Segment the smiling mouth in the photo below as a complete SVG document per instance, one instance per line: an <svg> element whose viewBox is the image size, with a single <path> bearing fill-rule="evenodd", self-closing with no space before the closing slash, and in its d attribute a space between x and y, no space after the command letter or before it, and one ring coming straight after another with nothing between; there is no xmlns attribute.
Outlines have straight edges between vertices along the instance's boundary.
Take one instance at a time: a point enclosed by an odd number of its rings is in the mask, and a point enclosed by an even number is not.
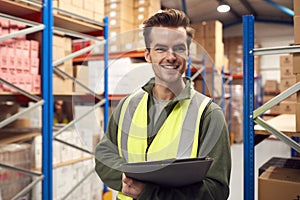
<svg viewBox="0 0 300 200"><path fill-rule="evenodd" d="M166 69L175 69L179 68L179 65L159 65L162 67Z"/></svg>

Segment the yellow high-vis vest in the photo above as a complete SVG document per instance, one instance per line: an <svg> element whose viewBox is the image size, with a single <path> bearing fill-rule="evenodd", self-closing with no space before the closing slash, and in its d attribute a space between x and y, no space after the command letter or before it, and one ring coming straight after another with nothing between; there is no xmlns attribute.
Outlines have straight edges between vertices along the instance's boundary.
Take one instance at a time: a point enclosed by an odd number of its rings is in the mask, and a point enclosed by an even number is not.
<svg viewBox="0 0 300 200"><path fill-rule="evenodd" d="M198 156L198 150L199 130L201 117L207 105L211 99L191 89L191 98L179 101L168 116L158 131L149 147L148 148L147 117L147 103L149 95L146 91L140 90L128 97L124 102L121 109L120 118L118 124L118 147L120 156L124 158L129 162L153 161L174 158L194 158ZM128 200L133 198L125 196L119 191L118 198L122 200Z"/></svg>

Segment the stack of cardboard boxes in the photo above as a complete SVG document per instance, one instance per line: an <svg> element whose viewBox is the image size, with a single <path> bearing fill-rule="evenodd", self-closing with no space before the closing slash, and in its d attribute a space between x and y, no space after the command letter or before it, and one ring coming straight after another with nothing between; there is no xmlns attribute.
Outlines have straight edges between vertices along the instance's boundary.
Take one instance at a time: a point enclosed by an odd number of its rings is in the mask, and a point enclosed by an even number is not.
<svg viewBox="0 0 300 200"><path fill-rule="evenodd" d="M102 20L104 16L104 5L102 0L53 0L53 6L54 8L58 8L65 11L79 15L96 21L102 21ZM65 14L62 12L57 12L60 14Z"/></svg>
<svg viewBox="0 0 300 200"><path fill-rule="evenodd" d="M294 73L293 75L293 56L291 55L284 55L280 56L280 88L279 86L280 92L282 92L284 91L296 83L296 77ZM294 94L280 103L280 113L283 114L295 114L296 110L296 98L297 100L296 94Z"/></svg>
<svg viewBox="0 0 300 200"><path fill-rule="evenodd" d="M4 200L8 200L13 198L17 194L32 181L32 177L24 173L18 171L14 171L6 168L0 168L0 199ZM19 168L27 170L31 170L31 158L32 160L31 153L32 155L31 149L31 145L25 143L23 144L12 144L0 146L0 163ZM28 193L23 196L19 199L29 199L30 195Z"/></svg>
<svg viewBox="0 0 300 200"><path fill-rule="evenodd" d="M219 21L209 21L205 22L191 24L195 31L194 40L197 43L202 46L198 46L197 51L198 53L204 52L203 49L206 51L209 57L206 60L206 67L212 67L214 66L218 71L222 71L221 70L224 65L224 53L223 32L223 24Z"/></svg>
<svg viewBox="0 0 300 200"><path fill-rule="evenodd" d="M294 0L294 42L296 45L300 45L300 1L296 0ZM296 82L299 82L300 80L300 53L296 53L294 54L293 55L293 73L295 74L296 78ZM299 90L297 94L296 105L296 131L299 132L300 130L300 92Z"/></svg>
<svg viewBox="0 0 300 200"><path fill-rule="evenodd" d="M232 37L224 38L225 50L225 55L227 56L229 63L227 66L228 66L228 68L224 67L225 72L229 72L230 68L231 69L233 74L242 74L243 72L243 40L241 36L236 36L238 37ZM259 56L255 56L254 59L254 68L255 74L259 74L260 70L260 58ZM257 48L261 45L258 44L255 44L255 48Z"/></svg>
<svg viewBox="0 0 300 200"><path fill-rule="evenodd" d="M39 55L39 42L35 40L27 40L24 34L18 37L5 40L0 43L0 76L7 81L24 90L28 92L40 92L39 60L38 53ZM6 35L24 29L26 25L18 22L6 19L0 18L0 35ZM0 84L0 91L14 92L14 89L5 84Z"/></svg>
<svg viewBox="0 0 300 200"><path fill-rule="evenodd" d="M276 80L266 80L266 81L264 85L264 90L263 103L265 103L269 101L273 98L280 93L278 81ZM271 116L275 116L279 114L280 114L280 104L276 105L271 108L270 109L268 114ZM264 117L264 119L266 119L268 118L265 114Z"/></svg>
<svg viewBox="0 0 300 200"><path fill-rule="evenodd" d="M159 11L161 6L159 0L152 1L148 0L131 0L127 1L123 0L105 0L105 15L109 17L109 27L110 31L109 40L109 52L114 53L126 52L140 49L144 44L143 40L143 36L140 28L143 22L149 17ZM101 49L99 53L104 53Z"/></svg>
<svg viewBox="0 0 300 200"><path fill-rule="evenodd" d="M53 61L55 61L64 57L72 53L72 42L71 38L68 37L63 35L54 34L53 37ZM54 72L53 75L53 93L56 94L71 94L73 91L73 81L70 79L60 74ZM67 60L63 63L64 64L58 66L59 68L60 69L68 74L73 77L73 64L71 59Z"/></svg>

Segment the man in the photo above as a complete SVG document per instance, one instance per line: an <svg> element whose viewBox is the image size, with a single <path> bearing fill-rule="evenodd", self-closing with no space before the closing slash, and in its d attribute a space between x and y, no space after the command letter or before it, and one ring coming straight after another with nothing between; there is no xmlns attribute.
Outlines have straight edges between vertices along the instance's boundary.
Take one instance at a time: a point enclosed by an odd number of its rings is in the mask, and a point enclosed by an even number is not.
<svg viewBox="0 0 300 200"><path fill-rule="evenodd" d="M119 191L118 199L136 199L163 200L186 199L190 200L199 199L207 200L214 199L220 200L229 198L229 184L231 165L229 138L228 132L224 117L221 109L207 97L193 90L190 78L182 77L187 68L187 61L192 33L188 19L183 12L173 9L168 9L153 16L144 22L144 34L146 46L145 55L146 62L151 63L155 76L142 89L130 95L121 101L111 117L106 135L96 147L96 171L103 182L108 186ZM214 159L205 179L198 183L176 188L169 188L150 183L142 182L126 177L120 168L121 163L160 160L173 158L202 157L208 156Z"/></svg>

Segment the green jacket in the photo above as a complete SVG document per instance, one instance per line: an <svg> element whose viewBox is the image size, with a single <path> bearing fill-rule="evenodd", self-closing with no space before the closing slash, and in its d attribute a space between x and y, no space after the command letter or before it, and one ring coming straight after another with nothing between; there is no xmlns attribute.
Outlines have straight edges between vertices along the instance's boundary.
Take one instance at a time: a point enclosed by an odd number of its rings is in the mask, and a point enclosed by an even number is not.
<svg viewBox="0 0 300 200"><path fill-rule="evenodd" d="M183 200L185 199L190 200L198 199L209 200L220 200L227 199L229 195L229 184L231 168L231 158L229 138L229 134L223 113L220 107L214 103L212 101L204 111L202 118L202 127L199 132L200 134L200 144L199 157L208 156L214 159L206 177L202 182L179 188L164 188L154 184L147 183L143 192L138 199L145 200L172 200L176 199ZM121 191L122 185L122 173L120 169L121 164L126 162L119 154L117 144L117 127L120 110L124 100L122 100L114 111L110 118L108 128L106 133L97 146L95 156L95 169L100 178L106 185L115 190ZM175 104L179 101L190 97L190 93L191 83L190 79L184 78L186 85L185 89L174 99L166 106L165 110L170 113ZM154 81L152 78L143 88L150 95L149 107L154 104L152 92L151 92L154 85ZM152 127L160 127L156 124L155 126L150 124L148 127L148 134L153 132ZM216 138L214 133L221 131L220 137ZM162 124L164 119L159 119L157 123ZM204 150L209 148L209 153Z"/></svg>

